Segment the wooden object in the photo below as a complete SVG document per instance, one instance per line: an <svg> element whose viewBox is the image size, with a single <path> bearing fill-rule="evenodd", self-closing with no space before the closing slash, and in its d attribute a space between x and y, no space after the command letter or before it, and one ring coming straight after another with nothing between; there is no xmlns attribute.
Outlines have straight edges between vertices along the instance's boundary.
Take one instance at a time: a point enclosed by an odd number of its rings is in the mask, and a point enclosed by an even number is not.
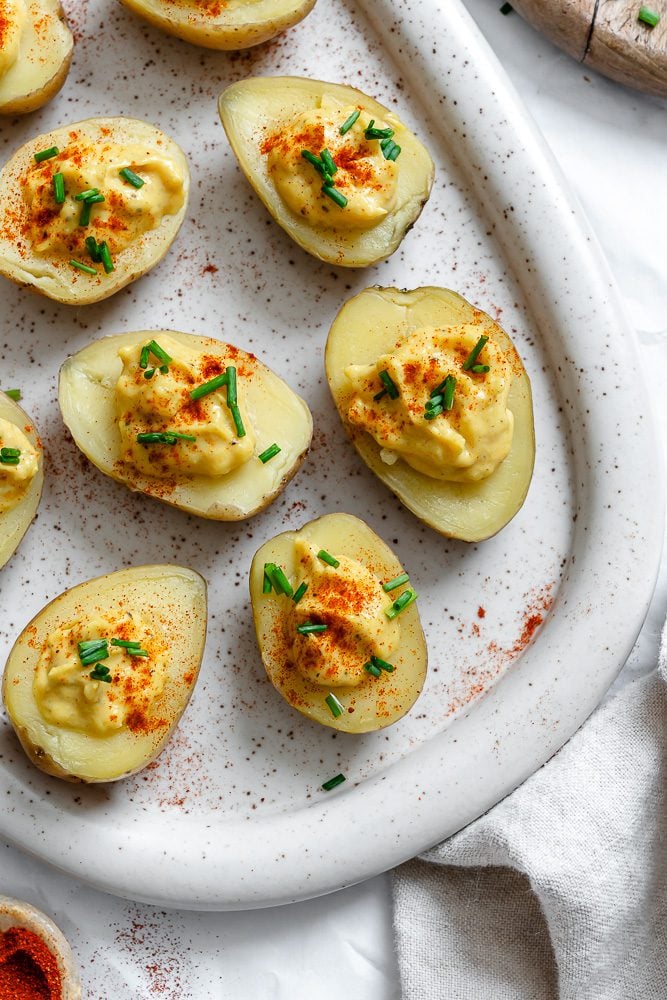
<svg viewBox="0 0 667 1000"><path fill-rule="evenodd" d="M612 79L656 96L667 97L667 0L644 0L644 5L661 16L660 22L652 28L637 19L643 0L512 0L512 6L526 20L555 44L579 61Z"/></svg>

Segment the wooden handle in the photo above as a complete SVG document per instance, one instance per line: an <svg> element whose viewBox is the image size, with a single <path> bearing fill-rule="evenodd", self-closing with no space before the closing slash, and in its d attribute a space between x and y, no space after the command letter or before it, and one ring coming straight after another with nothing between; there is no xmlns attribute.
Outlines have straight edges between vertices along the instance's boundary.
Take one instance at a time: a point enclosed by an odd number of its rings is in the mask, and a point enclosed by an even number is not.
<svg viewBox="0 0 667 1000"><path fill-rule="evenodd" d="M656 27L650 27L637 19L642 0L512 0L512 5L521 16L558 46L579 61L616 81L657 96L667 97L667 0L654 0L646 5L662 17Z"/></svg>

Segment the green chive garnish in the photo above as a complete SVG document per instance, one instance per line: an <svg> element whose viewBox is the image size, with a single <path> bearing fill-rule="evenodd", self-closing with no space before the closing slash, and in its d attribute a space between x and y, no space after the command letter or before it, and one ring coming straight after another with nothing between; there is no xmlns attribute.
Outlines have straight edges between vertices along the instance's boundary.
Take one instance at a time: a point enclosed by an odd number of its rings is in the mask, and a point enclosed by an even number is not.
<svg viewBox="0 0 667 1000"><path fill-rule="evenodd" d="M352 128L360 116L360 110L356 110L350 115L339 129L339 134L344 135Z"/></svg>
<svg viewBox="0 0 667 1000"><path fill-rule="evenodd" d="M380 145L383 155L386 160L395 161L401 153L401 147L390 138L385 138L381 140Z"/></svg>
<svg viewBox="0 0 667 1000"><path fill-rule="evenodd" d="M54 146L41 151L34 154L35 161L39 163L51 158L55 157L59 153L58 147Z"/></svg>
<svg viewBox="0 0 667 1000"><path fill-rule="evenodd" d="M89 652L93 649L101 648L107 645L107 640L103 638L99 638L97 639L80 641L77 646L79 653L85 652Z"/></svg>
<svg viewBox="0 0 667 1000"><path fill-rule="evenodd" d="M322 193L324 194L337 204L339 207L344 208L348 203L347 198L331 184L325 184L321 189Z"/></svg>
<svg viewBox="0 0 667 1000"><path fill-rule="evenodd" d="M141 648L141 641L130 641L113 638L110 640L110 644L116 646L124 648Z"/></svg>
<svg viewBox="0 0 667 1000"><path fill-rule="evenodd" d="M54 199L57 204L63 204L66 196L65 191L64 175L60 172L53 175L53 179Z"/></svg>
<svg viewBox="0 0 667 1000"><path fill-rule="evenodd" d="M324 782L321 786L322 790L329 791L346 781L345 775L341 773Z"/></svg>
<svg viewBox="0 0 667 1000"><path fill-rule="evenodd" d="M173 431L159 433L157 432L138 433L136 439L139 444L163 444L174 445L180 440L192 442L197 440L195 436L185 434Z"/></svg>
<svg viewBox="0 0 667 1000"><path fill-rule="evenodd" d="M280 566L274 563L266 563L264 569L277 593L282 593L289 597L293 596L293 589L286 575Z"/></svg>
<svg viewBox="0 0 667 1000"><path fill-rule="evenodd" d="M433 396L426 402L425 407L427 411L438 407L442 408L442 405L444 401L444 395L440 394L440 395Z"/></svg>
<svg viewBox="0 0 667 1000"><path fill-rule="evenodd" d="M89 266L75 259L71 259L69 262L70 266L71 266L78 270L90 275L96 275L97 273L96 269Z"/></svg>
<svg viewBox="0 0 667 1000"><path fill-rule="evenodd" d="M237 392L237 372L235 366L227 366L226 373L228 378L227 393L227 404L230 408L237 405L238 401Z"/></svg>
<svg viewBox="0 0 667 1000"><path fill-rule="evenodd" d="M193 401L195 401L215 391L223 386L228 384L228 376L226 372L219 375L190 391L189 395Z"/></svg>
<svg viewBox="0 0 667 1000"><path fill-rule="evenodd" d="M391 378L391 377L386 369L379 373L379 378L383 385L383 390L372 398L377 401L387 393L392 400L398 398L399 394L398 388Z"/></svg>
<svg viewBox="0 0 667 1000"><path fill-rule="evenodd" d="M659 22L661 18L661 15L643 6L639 10L637 17L639 21L651 27L655 27Z"/></svg>
<svg viewBox="0 0 667 1000"><path fill-rule="evenodd" d="M112 677L107 667L100 664L97 664L89 675L91 679L108 683L112 683Z"/></svg>
<svg viewBox="0 0 667 1000"><path fill-rule="evenodd" d="M263 594L271 593L273 589L271 579L267 572L266 565L263 572Z"/></svg>
<svg viewBox="0 0 667 1000"><path fill-rule="evenodd" d="M379 139L381 140L386 139L391 139L394 134L394 130L390 128L380 129L374 128L375 121L371 120L364 131L365 138L368 140Z"/></svg>
<svg viewBox="0 0 667 1000"><path fill-rule="evenodd" d="M511 4L505 1L499 9L502 15L507 15L512 12L514 8L513 8Z"/></svg>
<svg viewBox="0 0 667 1000"><path fill-rule="evenodd" d="M483 364L476 364L471 367L471 371L476 374L484 374L490 372L490 366Z"/></svg>
<svg viewBox="0 0 667 1000"><path fill-rule="evenodd" d="M367 662L364 666L364 669L375 677L380 677L382 672L380 668L376 666L371 662Z"/></svg>
<svg viewBox="0 0 667 1000"><path fill-rule="evenodd" d="M91 197L99 195L99 189L95 188L91 188L83 191L74 196L76 201L85 201Z"/></svg>
<svg viewBox="0 0 667 1000"><path fill-rule="evenodd" d="M426 410L424 415L426 420L435 420L438 416L444 412L444 408L441 404L437 406Z"/></svg>
<svg viewBox="0 0 667 1000"><path fill-rule="evenodd" d="M292 598L295 604L297 605L306 592L308 588L308 584L304 581L302 582L294 593Z"/></svg>
<svg viewBox="0 0 667 1000"><path fill-rule="evenodd" d="M322 175L326 172L323 164L319 157L307 150L301 150L301 156L308 162Z"/></svg>
<svg viewBox="0 0 667 1000"><path fill-rule="evenodd" d="M395 668L392 664L374 655L370 657L372 664L377 668L383 670L387 672L393 672Z"/></svg>
<svg viewBox="0 0 667 1000"><path fill-rule="evenodd" d="M335 559L334 557L324 550L320 550L317 554L318 558L329 565L334 568L338 568L340 564L339 560Z"/></svg>
<svg viewBox="0 0 667 1000"><path fill-rule="evenodd" d="M81 227L86 227L89 225L91 216L92 206L88 200L83 202L78 224Z"/></svg>
<svg viewBox="0 0 667 1000"><path fill-rule="evenodd" d="M96 650L94 650L88 653L80 653L80 661L83 666L87 666L110 657L109 651L106 645Z"/></svg>
<svg viewBox="0 0 667 1000"><path fill-rule="evenodd" d="M139 188L144 185L145 181L129 168L124 168L119 171L120 176L134 187Z"/></svg>
<svg viewBox="0 0 667 1000"><path fill-rule="evenodd" d="M453 406L456 384L456 380L454 376L448 375L445 381L443 399L443 406L445 410L451 410Z"/></svg>
<svg viewBox="0 0 667 1000"><path fill-rule="evenodd" d="M333 177L337 171L337 167L330 152L326 149L323 149L320 155L320 158L328 174Z"/></svg>
<svg viewBox="0 0 667 1000"><path fill-rule="evenodd" d="M237 436L240 438L244 437L246 433L238 406L234 404L229 406L235 426Z"/></svg>
<svg viewBox="0 0 667 1000"><path fill-rule="evenodd" d="M147 346L150 353L152 353L157 360L163 365L168 365L173 360L160 346L155 340L151 340Z"/></svg>
<svg viewBox="0 0 667 1000"><path fill-rule="evenodd" d="M153 377L155 373L156 369L155 368L151 368L144 371L143 376L145 380L151 380Z"/></svg>
<svg viewBox="0 0 667 1000"><path fill-rule="evenodd" d="M344 708L342 704L334 694L330 693L326 698L325 701L329 708L334 718L336 718L343 714Z"/></svg>
<svg viewBox="0 0 667 1000"><path fill-rule="evenodd" d="M409 576L407 573L403 573L395 578L383 584L382 587L385 592L390 592L402 585L409 582Z"/></svg>
<svg viewBox="0 0 667 1000"><path fill-rule="evenodd" d="M102 264L106 273L110 273L114 270L114 266L109 248L107 242L105 241L99 245L99 251Z"/></svg>
<svg viewBox="0 0 667 1000"><path fill-rule="evenodd" d="M20 457L21 453L20 449L2 447L0 450L0 463L7 465L18 465L20 461Z"/></svg>
<svg viewBox="0 0 667 1000"><path fill-rule="evenodd" d="M300 634L305 635L327 631L327 624L318 624L310 622L306 622L301 625L297 626L296 631Z"/></svg>
<svg viewBox="0 0 667 1000"><path fill-rule="evenodd" d="M469 371L476 363L479 355L488 341L488 336L482 335L477 342L477 343L468 356L462 367L464 371Z"/></svg>
<svg viewBox="0 0 667 1000"><path fill-rule="evenodd" d="M414 590L408 589L401 594L393 603L390 608L385 610L385 614L389 620L393 620L397 615L417 599L418 596Z"/></svg>
<svg viewBox="0 0 667 1000"><path fill-rule="evenodd" d="M140 354L140 358L139 362L140 368L145 369L148 367L149 357L149 353L150 353L148 345L144 345L141 350Z"/></svg>
<svg viewBox="0 0 667 1000"><path fill-rule="evenodd" d="M259 460L264 464L277 455L282 449L275 443L270 446L258 456Z"/></svg>
<svg viewBox="0 0 667 1000"><path fill-rule="evenodd" d="M21 389L10 389L8 390L4 390L5 394L10 398L15 401L20 401L22 397Z"/></svg>
<svg viewBox="0 0 667 1000"><path fill-rule="evenodd" d="M101 263L101 258L100 249L94 236L90 236L86 238L85 243L91 258L96 263Z"/></svg>

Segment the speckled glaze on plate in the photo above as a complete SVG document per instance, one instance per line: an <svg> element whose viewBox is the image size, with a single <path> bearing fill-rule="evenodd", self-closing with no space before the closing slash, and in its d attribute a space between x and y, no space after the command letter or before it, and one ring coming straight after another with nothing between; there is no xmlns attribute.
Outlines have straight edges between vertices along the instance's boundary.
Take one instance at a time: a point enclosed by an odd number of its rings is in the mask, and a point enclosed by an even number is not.
<svg viewBox="0 0 667 1000"><path fill-rule="evenodd" d="M208 651L194 696L169 747L148 770L112 787L71 787L36 772L24 757L7 722L0 727L1 835L100 888L136 899L206 910L262 906L327 892L384 870L450 834L495 803L552 755L590 713L620 668L642 623L657 570L662 530L661 484L631 337L595 241L497 63L457 0L416 5L392 0L364 0L319 6L300 26L266 46L236 55L202 52L139 23L122 6L72 0L68 8L78 38L73 69L61 97L28 120L0 125L0 155L4 159L32 134L91 115L130 114L153 122L175 138L190 157L194 188L186 221L171 251L155 270L108 301L74 310L2 283L1 384L24 389L24 404L39 425L47 453L45 492L37 521L0 577L0 657L39 608L69 585L124 565L165 561L189 564L210 581ZM448 541L418 523L372 475L347 442L323 380L323 347L330 323L346 297L373 283L411 287L428 284L450 286L502 321L522 354L534 389L537 441L535 476L525 506L505 531L478 546ZM56 376L61 360L99 335L155 326L214 335L255 352L309 401L315 419L314 447L299 473L272 507L245 524L210 524L130 493L92 469L65 434L56 405ZM396 551L418 589L431 666L424 693L409 715L387 731L355 738L320 728L288 708L266 679L256 648L246 587L251 555L269 536L336 509L362 516ZM390 261L363 271L338 271L307 256L273 223L240 174L218 122L215 99L225 85L253 73L309 75L356 85L397 111L430 148L436 162L435 190L419 221ZM319 785L341 770L348 782L327 795Z"/></svg>

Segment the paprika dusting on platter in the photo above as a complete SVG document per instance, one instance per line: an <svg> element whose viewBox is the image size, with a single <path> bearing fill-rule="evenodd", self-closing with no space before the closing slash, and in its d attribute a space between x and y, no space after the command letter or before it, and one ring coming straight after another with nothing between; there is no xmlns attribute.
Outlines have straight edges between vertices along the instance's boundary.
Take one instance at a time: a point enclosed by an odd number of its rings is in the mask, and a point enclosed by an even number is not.
<svg viewBox="0 0 667 1000"><path fill-rule="evenodd" d="M62 1000L62 980L57 960L40 936L27 928L12 927L0 935L0 1000Z"/></svg>

